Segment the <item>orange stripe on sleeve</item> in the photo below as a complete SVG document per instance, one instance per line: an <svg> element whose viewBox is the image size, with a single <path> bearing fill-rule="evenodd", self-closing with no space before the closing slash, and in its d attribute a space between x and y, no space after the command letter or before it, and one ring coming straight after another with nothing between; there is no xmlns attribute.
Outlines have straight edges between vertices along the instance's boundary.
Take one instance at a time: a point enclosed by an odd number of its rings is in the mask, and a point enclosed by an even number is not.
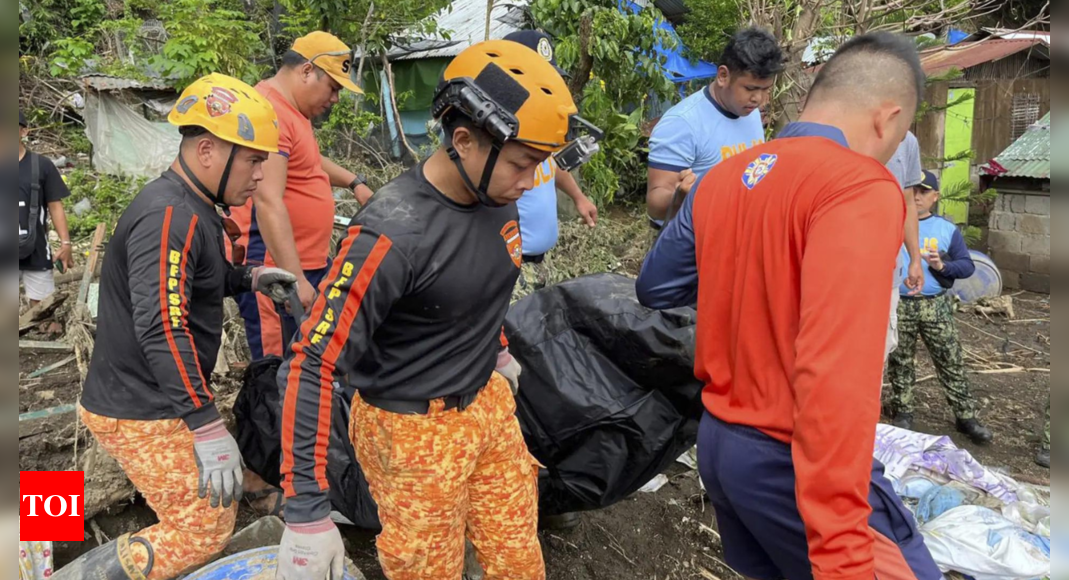
<svg viewBox="0 0 1069 580"><path fill-rule="evenodd" d="M282 447L283 455L281 467L283 489L287 498L296 495L292 480L292 474L295 463L293 448L294 444L296 415L302 371L302 367L307 358L303 343L294 343L292 347L295 357L291 363L283 409L282 432ZM350 230L349 235L340 248L336 259L326 280L333 284L338 278L344 262L343 258L349 254L353 244L359 237L362 229L358 226ZM326 307L327 300L322 297L316 300L311 314L302 326L301 336L307 336L321 318Z"/></svg>
<svg viewBox="0 0 1069 580"><path fill-rule="evenodd" d="M189 305L186 294L187 269L188 258L199 219L195 214L192 218L183 251L180 269L181 275L179 290L182 305L183 319L183 330L190 343L198 376L210 403L214 400L214 396L208 387L208 383L203 375L194 338L188 326Z"/></svg>
<svg viewBox="0 0 1069 580"><path fill-rule="evenodd" d="M194 404L195 408L200 409L203 404L193 388L184 363L178 350L173 334L168 302L169 289L167 283L168 279L169 253L169 238L173 213L173 207L167 207L165 214L161 238L160 273L160 294L161 320L166 338L184 385Z"/></svg>
<svg viewBox="0 0 1069 580"><path fill-rule="evenodd" d="M392 242L388 238L380 237L364 262L359 273L351 286L335 331L324 353L320 378L321 383L317 440L315 450L316 463L315 470L316 479L321 489L326 489L330 486L327 481L327 458L330 434L333 394L333 377L337 362L349 340L352 326L359 315L363 300L379 268L392 246Z"/></svg>

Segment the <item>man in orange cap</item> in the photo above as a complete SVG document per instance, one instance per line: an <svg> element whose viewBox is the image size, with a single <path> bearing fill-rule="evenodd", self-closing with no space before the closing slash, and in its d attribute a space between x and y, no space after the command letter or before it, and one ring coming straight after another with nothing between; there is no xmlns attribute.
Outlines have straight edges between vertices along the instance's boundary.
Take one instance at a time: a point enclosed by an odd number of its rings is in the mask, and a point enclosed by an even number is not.
<svg viewBox="0 0 1069 580"><path fill-rule="evenodd" d="M270 101L278 113L280 128L279 151L264 164L265 180L252 201L232 213L241 228L249 262L276 266L298 274L299 296L306 310L311 306L318 285L327 272L335 208L333 191L335 187L350 189L362 205L373 195L363 178L343 168L321 155L311 120L325 114L337 103L341 89L362 93L351 77L353 66L352 51L344 42L326 32L314 32L297 40L282 58L282 68L276 76L259 84L256 89ZM296 325L290 319L284 324L273 303L250 294L239 299L253 360L259 360L268 356L283 356L283 346L292 337L284 336L283 328L294 329Z"/></svg>

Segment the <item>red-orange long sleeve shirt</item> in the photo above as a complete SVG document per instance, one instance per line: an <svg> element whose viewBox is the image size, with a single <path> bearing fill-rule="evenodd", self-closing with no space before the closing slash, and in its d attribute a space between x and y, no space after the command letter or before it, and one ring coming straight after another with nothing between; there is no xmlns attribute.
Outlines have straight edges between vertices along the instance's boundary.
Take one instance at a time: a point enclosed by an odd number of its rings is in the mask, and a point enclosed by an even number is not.
<svg viewBox="0 0 1069 580"><path fill-rule="evenodd" d="M702 398L708 411L722 421L755 428L792 447L797 481L797 500L806 528L816 580L871 580L874 576L873 536L867 523L872 511L868 502L876 425L879 418L883 361L896 256L903 243L905 207L900 188L891 173L877 161L848 150L840 132L825 126L794 127L795 134L815 133L832 136L779 139L727 161L708 174L652 252L638 282L639 298L648 306L662 308L688 303L695 296L692 280L696 274L698 314L696 376L708 385Z"/></svg>

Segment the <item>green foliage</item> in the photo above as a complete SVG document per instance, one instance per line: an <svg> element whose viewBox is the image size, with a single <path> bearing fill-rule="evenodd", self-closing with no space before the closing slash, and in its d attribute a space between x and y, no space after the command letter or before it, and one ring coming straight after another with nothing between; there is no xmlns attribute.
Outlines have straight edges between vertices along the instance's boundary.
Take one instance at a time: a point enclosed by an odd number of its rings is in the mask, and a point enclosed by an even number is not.
<svg viewBox="0 0 1069 580"><path fill-rule="evenodd" d="M589 42L589 52L593 61L592 74L577 98L582 116L604 130L606 135L601 152L581 169L586 192L597 204L606 205L619 196L644 191L646 170L638 154L646 101L652 93L667 101L674 95L674 85L664 76L664 61L653 49L659 42L668 47L675 46L675 38L654 29L656 20L664 17L653 7L636 14L620 14L615 0L535 0L530 7L535 25L557 37L557 63L566 70L576 71L581 61L579 30L581 19L588 11L592 16L592 36Z"/></svg>
<svg viewBox="0 0 1069 580"><path fill-rule="evenodd" d="M963 203L971 205L978 204L987 206L994 203L999 195L997 190L991 188L981 192L977 186L970 181L959 181L943 184L940 194L941 202L952 202ZM963 232L967 245L974 247L978 246L982 239L982 232L980 228L970 225L963 227Z"/></svg>
<svg viewBox="0 0 1069 580"><path fill-rule="evenodd" d="M67 182L72 194L70 199L65 204L72 236L77 237L91 235L97 224L102 223L114 224L139 191L144 187L146 180L117 177L97 174L83 169L78 169L67 175ZM85 198L89 200L92 206L91 210L79 217L71 209Z"/></svg>
<svg viewBox="0 0 1069 580"><path fill-rule="evenodd" d="M53 77L78 76L85 68L88 60L93 57L95 47L92 43L82 38L60 38L54 43L55 49L53 53L49 70Z"/></svg>
<svg viewBox="0 0 1069 580"><path fill-rule="evenodd" d="M356 138L367 139L376 125L380 125L383 121L382 117L364 109L357 111L356 104L356 96L346 91L342 91L338 104L333 107L329 116L317 132L317 139L322 149L326 150L330 149L337 150Z"/></svg>
<svg viewBox="0 0 1069 580"><path fill-rule="evenodd" d="M165 77L174 79L180 88L187 86L200 77L215 72L226 74L253 83L259 80L263 72L262 68L254 64L250 57L263 52L264 46L256 30L243 13L220 8L214 0L172 0L161 5L160 14L168 33L168 38L161 53L150 60L151 66Z"/></svg>
<svg viewBox="0 0 1069 580"><path fill-rule="evenodd" d="M437 22L426 17L451 4L450 0L392 0L387 2L368 0L280 0L287 13L282 20L287 36L295 38L316 30L330 31L355 48L364 45L368 54L379 54L392 46L392 36L402 31L408 31L412 36L425 37L437 32ZM374 9L368 18L369 11L373 3Z"/></svg>
<svg viewBox="0 0 1069 580"><path fill-rule="evenodd" d="M677 31L692 57L718 63L723 51L730 39L739 28L742 17L738 0L688 0L687 5L690 10L684 23L678 27Z"/></svg>

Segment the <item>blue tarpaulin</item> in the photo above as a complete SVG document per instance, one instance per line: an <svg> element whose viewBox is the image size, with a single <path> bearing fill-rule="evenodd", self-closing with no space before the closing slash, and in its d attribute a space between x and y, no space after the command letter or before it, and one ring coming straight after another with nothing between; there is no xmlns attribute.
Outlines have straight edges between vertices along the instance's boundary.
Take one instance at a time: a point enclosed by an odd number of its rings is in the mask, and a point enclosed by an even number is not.
<svg viewBox="0 0 1069 580"><path fill-rule="evenodd" d="M669 49L658 43L655 48L656 52L666 58L665 69L666 77L676 83L684 83L689 81L713 78L717 75L718 67L714 64L699 60L693 63L684 55L685 48L673 25L665 19L658 19L656 28L668 33L676 40L676 48ZM620 1L620 8L621 12L629 10L636 13L644 9L633 1Z"/></svg>
<svg viewBox="0 0 1069 580"><path fill-rule="evenodd" d="M963 41L968 38L971 34L967 32L961 30L955 29L951 29L948 34L948 41L950 45L955 45Z"/></svg>

